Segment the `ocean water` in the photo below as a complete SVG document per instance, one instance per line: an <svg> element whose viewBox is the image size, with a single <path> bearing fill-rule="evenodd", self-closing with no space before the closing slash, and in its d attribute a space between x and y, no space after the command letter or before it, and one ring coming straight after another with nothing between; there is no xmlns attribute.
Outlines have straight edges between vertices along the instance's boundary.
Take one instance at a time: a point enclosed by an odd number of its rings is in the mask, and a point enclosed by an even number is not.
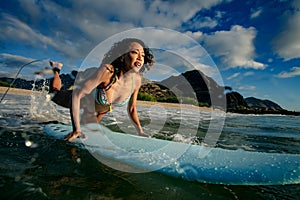
<svg viewBox="0 0 300 200"><path fill-rule="evenodd" d="M47 123L54 121L69 123L70 119L68 110L55 105L48 99L46 94L26 96L8 94L0 105L0 199L174 199L281 199L300 199L300 184L288 185L254 186L247 185L241 186L208 184L204 183L191 182L166 176L155 172L145 173L128 173L115 170L103 164L92 156L87 150L79 149L63 141L53 139L44 133L43 128ZM226 149L243 149L249 151L274 152L300 154L300 117L275 115L249 115L227 114L221 134L217 138L215 146ZM196 144L203 143L213 117L211 113L206 111L184 110L156 106L148 107L138 107L141 122L147 132L158 138ZM116 110L111 114L107 115L102 123L114 130L129 132L133 129L128 120L124 110ZM180 133L176 130L197 130L193 135L188 132Z"/></svg>

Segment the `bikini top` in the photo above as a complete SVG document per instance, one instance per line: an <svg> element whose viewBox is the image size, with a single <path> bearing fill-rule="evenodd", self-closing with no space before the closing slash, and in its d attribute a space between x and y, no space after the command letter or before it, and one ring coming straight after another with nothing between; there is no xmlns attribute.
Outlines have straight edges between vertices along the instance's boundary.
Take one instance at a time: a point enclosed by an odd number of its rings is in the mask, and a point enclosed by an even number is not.
<svg viewBox="0 0 300 200"><path fill-rule="evenodd" d="M117 78L118 77L114 76L108 86L104 87L102 85L98 85L95 89L93 93L94 98L96 103L102 105L109 105L110 107L110 112L112 111L112 107L120 107L124 106L129 102L131 95L131 94L133 90L134 83L134 79L132 76L132 85L130 94L123 102L119 103L109 103L107 96L105 92L106 91L116 82Z"/></svg>

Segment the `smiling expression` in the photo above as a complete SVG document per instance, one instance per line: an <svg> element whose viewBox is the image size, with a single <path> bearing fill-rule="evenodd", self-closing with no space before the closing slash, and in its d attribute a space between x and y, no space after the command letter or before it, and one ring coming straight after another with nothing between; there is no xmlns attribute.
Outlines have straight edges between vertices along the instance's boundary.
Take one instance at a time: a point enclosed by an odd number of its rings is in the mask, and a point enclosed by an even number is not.
<svg viewBox="0 0 300 200"><path fill-rule="evenodd" d="M136 42L132 42L129 47L129 51L127 55L125 57L125 69L126 71L133 70L136 72L140 72L139 71L142 67L144 64L144 58L145 56L144 49L142 45Z"/></svg>

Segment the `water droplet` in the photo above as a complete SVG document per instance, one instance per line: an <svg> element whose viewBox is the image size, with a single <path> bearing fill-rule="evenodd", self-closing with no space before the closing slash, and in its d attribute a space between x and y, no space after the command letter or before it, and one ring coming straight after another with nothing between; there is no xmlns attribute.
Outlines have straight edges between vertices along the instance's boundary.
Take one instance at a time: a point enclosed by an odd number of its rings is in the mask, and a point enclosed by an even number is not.
<svg viewBox="0 0 300 200"><path fill-rule="evenodd" d="M33 143L31 141L27 140L26 139L25 144L27 147L31 147Z"/></svg>
<svg viewBox="0 0 300 200"><path fill-rule="evenodd" d="M15 179L16 183L17 182L21 180L21 177L20 176L16 176Z"/></svg>

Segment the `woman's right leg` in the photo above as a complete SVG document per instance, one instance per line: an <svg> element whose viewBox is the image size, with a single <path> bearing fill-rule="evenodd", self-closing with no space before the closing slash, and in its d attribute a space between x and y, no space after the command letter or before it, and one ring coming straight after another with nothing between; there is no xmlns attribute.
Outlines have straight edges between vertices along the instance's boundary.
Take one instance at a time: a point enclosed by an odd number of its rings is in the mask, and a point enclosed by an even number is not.
<svg viewBox="0 0 300 200"><path fill-rule="evenodd" d="M62 63L50 61L51 62L49 62L51 66L53 69L54 76L53 79L50 84L50 91L59 91L61 90L62 82L60 78L59 74L61 70L63 65Z"/></svg>
<svg viewBox="0 0 300 200"><path fill-rule="evenodd" d="M58 71L54 71L54 75L53 79L50 84L50 91L60 91L62 86L62 82L60 78L59 73Z"/></svg>
<svg viewBox="0 0 300 200"><path fill-rule="evenodd" d="M71 104L72 96L72 91L70 90L61 90L62 84L61 78L60 78L59 74L61 69L63 65L62 63L50 61L50 64L53 70L54 76L50 83L50 93L53 93L54 95L51 100L57 104L61 106L66 108L70 108Z"/></svg>

